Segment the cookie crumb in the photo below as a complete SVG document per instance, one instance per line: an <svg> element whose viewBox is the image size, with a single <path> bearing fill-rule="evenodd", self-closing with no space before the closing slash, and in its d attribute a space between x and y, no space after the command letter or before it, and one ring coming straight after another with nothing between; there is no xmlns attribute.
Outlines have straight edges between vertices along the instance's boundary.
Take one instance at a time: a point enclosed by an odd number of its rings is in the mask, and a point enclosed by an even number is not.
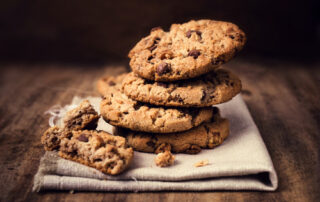
<svg viewBox="0 0 320 202"><path fill-rule="evenodd" d="M175 158L175 156L169 151L165 151L165 152L157 154L156 159L155 157L155 162L157 166L162 167L167 167L173 165Z"/></svg>
<svg viewBox="0 0 320 202"><path fill-rule="evenodd" d="M202 167L208 165L209 163L208 159L204 159L206 160L202 160L194 164L194 167Z"/></svg>

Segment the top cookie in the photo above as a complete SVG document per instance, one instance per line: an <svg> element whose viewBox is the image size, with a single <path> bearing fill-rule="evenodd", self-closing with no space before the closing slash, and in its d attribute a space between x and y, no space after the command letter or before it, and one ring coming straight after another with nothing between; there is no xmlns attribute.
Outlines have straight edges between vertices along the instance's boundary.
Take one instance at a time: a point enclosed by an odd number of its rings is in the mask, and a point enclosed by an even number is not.
<svg viewBox="0 0 320 202"><path fill-rule="evenodd" d="M231 23L211 20L203 20L195 21L193 20L183 24L173 24L169 32L165 32L160 28L156 28L152 29L150 35L139 41L133 49L129 52L130 64L132 70L140 76L149 80L162 81L172 81L186 79L196 77L215 69L222 64L228 61L244 46L246 39L244 32L235 25Z"/></svg>

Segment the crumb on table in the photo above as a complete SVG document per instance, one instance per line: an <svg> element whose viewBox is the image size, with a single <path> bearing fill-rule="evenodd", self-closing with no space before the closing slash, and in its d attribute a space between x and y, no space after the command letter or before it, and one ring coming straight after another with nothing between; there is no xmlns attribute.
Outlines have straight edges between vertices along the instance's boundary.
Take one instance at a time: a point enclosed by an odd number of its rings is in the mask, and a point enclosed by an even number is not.
<svg viewBox="0 0 320 202"><path fill-rule="evenodd" d="M206 160L202 160L194 164L195 167L202 167L208 165L209 163L208 159L204 159Z"/></svg>
<svg viewBox="0 0 320 202"><path fill-rule="evenodd" d="M175 157L170 151L164 151L164 152L157 154L157 156L155 158L155 162L157 166L162 167L167 167L173 165Z"/></svg>

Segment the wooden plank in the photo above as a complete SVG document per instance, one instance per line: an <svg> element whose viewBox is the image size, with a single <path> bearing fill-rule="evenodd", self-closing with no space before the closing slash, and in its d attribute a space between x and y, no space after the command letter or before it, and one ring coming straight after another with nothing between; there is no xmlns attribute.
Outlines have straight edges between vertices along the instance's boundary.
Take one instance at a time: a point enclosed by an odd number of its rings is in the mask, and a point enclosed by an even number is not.
<svg viewBox="0 0 320 202"><path fill-rule="evenodd" d="M48 117L43 114L50 106L57 104L63 105L69 103L74 95L82 96L95 95L95 81L103 74L115 74L125 70L125 68L113 65L106 68L85 66L84 67L53 65L10 65L2 66L0 72L0 151L2 155L0 155L0 201L93 201L162 201L166 200L173 201L215 200L232 201L273 201L277 200L294 201L314 201L320 197L319 192L320 188L319 161L320 136L319 132L320 114L319 69L315 67L306 68L302 65L297 65L280 61L260 60L235 60L224 66L239 75L243 82L243 96L266 144L272 158L280 180L279 189L275 192L193 192L119 193L95 193L89 192L81 193L77 192L73 193L56 191L41 193L35 193L31 192L33 177L37 170L40 158L44 152L40 142L40 135L48 126L47 122Z"/></svg>

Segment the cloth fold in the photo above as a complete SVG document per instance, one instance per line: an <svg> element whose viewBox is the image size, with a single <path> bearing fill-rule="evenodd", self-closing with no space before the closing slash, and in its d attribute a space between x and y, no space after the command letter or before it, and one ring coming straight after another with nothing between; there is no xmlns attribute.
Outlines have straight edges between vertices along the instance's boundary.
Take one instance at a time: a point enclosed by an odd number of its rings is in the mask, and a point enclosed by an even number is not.
<svg viewBox="0 0 320 202"><path fill-rule="evenodd" d="M164 168L157 167L154 162L155 154L135 152L132 164L125 172L117 176L112 176L106 175L92 168L58 157L57 152L48 152L42 157L38 171L34 179L33 191L48 190L68 190L91 191L161 191L165 190L172 191L178 190L183 191L226 190L257 190L272 191L276 189L278 185L278 179L272 162L265 145L255 124L241 96L242 95L238 95L229 102L218 105L222 116L228 118L230 122L230 134L223 144L211 150L203 150L198 154L194 155L182 154L175 154L176 158L174 165L170 167ZM71 105L63 107L59 110L55 107L54 109L56 113L51 113L51 125L56 124L59 125L59 120L65 112L78 104L84 99L88 99L98 112L100 99L95 97L81 98L75 97ZM97 129L106 131L112 133L114 128L100 119ZM202 160L208 160L209 164L203 167L194 167L194 164ZM58 120L54 124L53 120Z"/></svg>

